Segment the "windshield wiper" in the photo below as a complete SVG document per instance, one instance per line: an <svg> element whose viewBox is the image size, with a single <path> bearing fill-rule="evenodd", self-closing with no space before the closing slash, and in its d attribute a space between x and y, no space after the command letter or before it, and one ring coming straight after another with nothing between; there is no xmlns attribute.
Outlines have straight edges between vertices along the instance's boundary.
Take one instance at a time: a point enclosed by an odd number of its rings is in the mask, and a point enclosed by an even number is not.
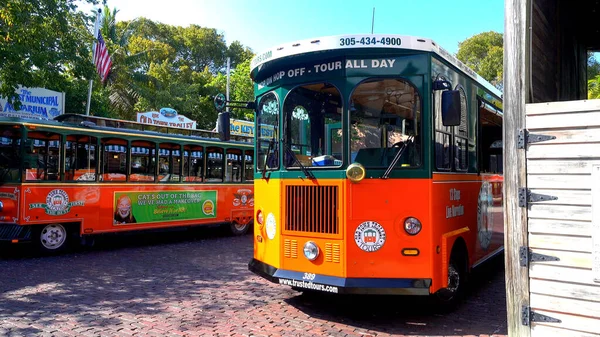
<svg viewBox="0 0 600 337"><path fill-rule="evenodd" d="M275 143L275 137L274 137L270 140L269 141L269 145L266 152L265 157L265 161L261 171L263 180L264 179L266 179L267 165L268 167L269 158L271 151L274 147Z"/></svg>
<svg viewBox="0 0 600 337"><path fill-rule="evenodd" d="M284 146L287 154L291 156L294 159L294 163L297 163L307 178L312 179L310 180L315 179L315 178L311 171L308 170L300 161L295 154L291 149L288 143L284 143Z"/></svg>
<svg viewBox="0 0 600 337"><path fill-rule="evenodd" d="M399 151L397 152L392 161L387 169L381 177L381 179L386 179L390 176L389 175L399 160L410 143L412 143L414 139L414 135L410 135L403 143L403 144Z"/></svg>

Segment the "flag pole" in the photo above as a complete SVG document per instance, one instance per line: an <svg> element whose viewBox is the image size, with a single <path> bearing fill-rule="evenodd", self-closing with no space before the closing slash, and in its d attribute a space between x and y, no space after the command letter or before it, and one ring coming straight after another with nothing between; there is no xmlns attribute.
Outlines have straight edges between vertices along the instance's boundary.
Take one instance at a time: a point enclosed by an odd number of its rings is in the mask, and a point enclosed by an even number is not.
<svg viewBox="0 0 600 337"><path fill-rule="evenodd" d="M94 35L92 47L92 63L94 63L95 55L95 47L97 39L98 34L100 17L101 13L101 9L99 8L98 8L95 22L94 31ZM91 100L92 89L93 83L93 79L90 79L89 83L89 87L87 101L86 111L86 115L89 115Z"/></svg>

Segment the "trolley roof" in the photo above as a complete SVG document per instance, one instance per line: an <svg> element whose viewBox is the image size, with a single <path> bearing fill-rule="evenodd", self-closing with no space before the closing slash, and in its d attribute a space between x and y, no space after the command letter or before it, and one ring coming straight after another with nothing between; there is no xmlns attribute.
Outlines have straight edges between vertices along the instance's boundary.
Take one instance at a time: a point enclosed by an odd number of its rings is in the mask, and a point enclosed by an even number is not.
<svg viewBox="0 0 600 337"><path fill-rule="evenodd" d="M251 76L254 80L255 75L261 70L263 66L273 61L284 59L288 57L319 52L348 49L397 49L422 51L434 53L459 69L495 95L499 98L502 98L502 93L490 83L432 40L424 38L400 35L380 34L356 34L354 35L340 35L323 37L303 40L287 43L276 46L256 55L251 61ZM353 45L340 45L340 39L353 39L358 42L367 39L376 43L356 43ZM386 38L395 39L400 39L401 43L394 45L385 43Z"/></svg>

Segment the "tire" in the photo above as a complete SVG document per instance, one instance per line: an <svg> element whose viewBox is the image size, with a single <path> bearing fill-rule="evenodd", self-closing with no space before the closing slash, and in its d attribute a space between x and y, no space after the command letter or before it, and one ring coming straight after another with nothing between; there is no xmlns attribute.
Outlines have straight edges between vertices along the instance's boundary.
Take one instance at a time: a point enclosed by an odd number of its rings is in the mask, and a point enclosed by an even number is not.
<svg viewBox="0 0 600 337"><path fill-rule="evenodd" d="M448 312L454 310L464 299L466 289L467 273L467 267L468 263L466 255L453 251L453 252L448 265L448 287L439 290L433 295L436 306L438 308L443 312Z"/></svg>
<svg viewBox="0 0 600 337"><path fill-rule="evenodd" d="M65 251L69 241L69 235L68 228L61 224L49 224L47 225L41 225L34 228L33 235L34 233L33 240L37 245L39 250L44 253L55 253Z"/></svg>
<svg viewBox="0 0 600 337"><path fill-rule="evenodd" d="M231 222L229 226L229 230L232 235L237 236L245 235L249 230L252 225L252 224L253 223L249 222L244 225L239 224L236 222Z"/></svg>

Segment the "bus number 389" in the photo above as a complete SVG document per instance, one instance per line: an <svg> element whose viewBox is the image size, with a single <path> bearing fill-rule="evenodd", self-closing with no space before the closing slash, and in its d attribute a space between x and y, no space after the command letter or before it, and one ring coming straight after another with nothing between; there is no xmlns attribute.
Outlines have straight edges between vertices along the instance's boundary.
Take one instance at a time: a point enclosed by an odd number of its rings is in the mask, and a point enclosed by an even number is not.
<svg viewBox="0 0 600 337"><path fill-rule="evenodd" d="M303 280L307 280L311 281L315 279L316 275L313 273L304 273L303 278Z"/></svg>

